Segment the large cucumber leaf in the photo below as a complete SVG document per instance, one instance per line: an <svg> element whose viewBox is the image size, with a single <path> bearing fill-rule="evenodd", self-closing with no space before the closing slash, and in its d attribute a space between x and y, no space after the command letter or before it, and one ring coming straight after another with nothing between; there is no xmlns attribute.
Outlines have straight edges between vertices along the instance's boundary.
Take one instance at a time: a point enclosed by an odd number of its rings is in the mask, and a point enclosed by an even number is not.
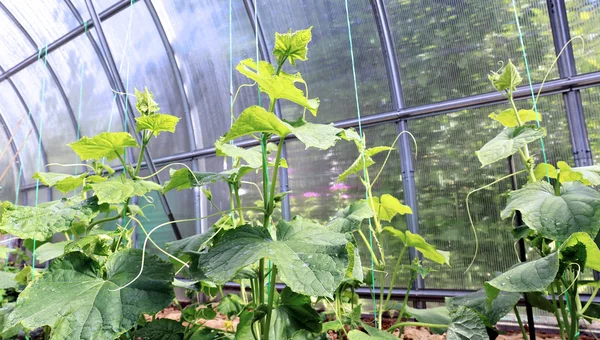
<svg viewBox="0 0 600 340"><path fill-rule="evenodd" d="M79 252L70 253L52 262L48 270L23 291L19 297L14 311L9 316L7 325L11 327L20 324L29 329L49 325L52 329L52 338L71 340L112 340L133 327L143 313L154 314L166 307L175 298L171 282L173 274L172 265L154 256L146 255L143 274L128 287L116 291L137 276L141 265L142 251L137 249L127 249L111 255L103 266L95 260Z"/></svg>
<svg viewBox="0 0 600 340"><path fill-rule="evenodd" d="M482 165L483 166L494 163L498 161L506 158L516 153L519 149L536 140L546 135L545 129L535 127L531 125L525 125L515 128L506 128L503 130L495 137L487 143L478 151L476 153Z"/></svg>
<svg viewBox="0 0 600 340"><path fill-rule="evenodd" d="M277 226L277 240L273 239L265 229L261 227L242 226L224 233L220 241L205 253L198 253L192 266L192 272L196 271L202 273L217 284L224 284L234 277L238 271L262 258L267 258L278 266L281 281L285 283L295 292L311 296L333 297L333 293L344 277L349 263L348 255L346 247L347 240L344 234L332 231L312 221L297 217L290 222L281 220Z"/></svg>
<svg viewBox="0 0 600 340"><path fill-rule="evenodd" d="M600 229L600 193L578 182L562 183L559 195L556 195L553 187L544 180L528 184L521 189L511 193L506 207L501 213L502 219L511 216L512 212L517 210L521 212L523 220L527 226L539 232L541 236L563 242L572 234L576 232L585 232L594 238Z"/></svg>

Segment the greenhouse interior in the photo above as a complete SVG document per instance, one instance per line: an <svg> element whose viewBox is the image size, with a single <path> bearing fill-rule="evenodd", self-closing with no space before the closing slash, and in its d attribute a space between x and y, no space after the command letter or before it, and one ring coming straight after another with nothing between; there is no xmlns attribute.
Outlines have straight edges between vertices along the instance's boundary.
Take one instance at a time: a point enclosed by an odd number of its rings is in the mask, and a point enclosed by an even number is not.
<svg viewBox="0 0 600 340"><path fill-rule="evenodd" d="M0 339L300 340L319 339L596 339L600 334L600 65L600 0L0 0Z"/></svg>

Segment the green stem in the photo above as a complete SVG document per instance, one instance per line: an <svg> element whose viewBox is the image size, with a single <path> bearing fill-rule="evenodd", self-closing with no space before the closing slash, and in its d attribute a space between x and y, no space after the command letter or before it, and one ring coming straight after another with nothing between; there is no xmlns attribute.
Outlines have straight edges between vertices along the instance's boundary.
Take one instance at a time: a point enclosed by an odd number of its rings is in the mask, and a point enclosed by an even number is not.
<svg viewBox="0 0 600 340"><path fill-rule="evenodd" d="M122 216L118 214L113 216L101 219L96 220L91 223L87 228L88 233L94 226L100 224L116 220L120 218Z"/></svg>
<svg viewBox="0 0 600 340"><path fill-rule="evenodd" d="M278 172L280 164L281 156L283 148L284 143L282 139L278 145L277 153L276 155L273 173L270 192L269 198L270 202L269 213L270 216L273 212L274 208L273 204L275 195L275 191L277 182Z"/></svg>
<svg viewBox="0 0 600 340"><path fill-rule="evenodd" d="M556 196L560 196L560 190L561 186L560 181L560 173L558 173L557 176L556 181L554 186L555 194Z"/></svg>
<svg viewBox="0 0 600 340"><path fill-rule="evenodd" d="M379 288L380 292L379 301L379 309L377 326L381 331L382 327L382 323L383 315L384 309L383 311L384 305L384 286L385 272L381 270L380 275L380 280Z"/></svg>
<svg viewBox="0 0 600 340"><path fill-rule="evenodd" d="M379 262L369 242L364 234L361 229L358 229L357 231L363 240L369 251L374 262L375 266L379 267Z"/></svg>
<svg viewBox="0 0 600 340"><path fill-rule="evenodd" d="M596 287L593 291L588 301L580 311L580 315L583 315L588 308L592 303L600 288Z"/></svg>
<svg viewBox="0 0 600 340"><path fill-rule="evenodd" d="M527 169L530 182L535 182L536 178L534 172L534 164L530 164L530 156L527 144L525 145L522 152L519 150L523 159L524 164ZM523 124L520 119L516 105L513 98L512 92L509 92L509 100L513 108L518 125L518 126L522 126Z"/></svg>
<svg viewBox="0 0 600 340"><path fill-rule="evenodd" d="M234 184L235 196L236 204L238 208L241 207L241 198L239 194L239 183L235 183L237 184ZM239 216L241 224L245 224L245 220L243 215L243 211L240 210L239 212Z"/></svg>
<svg viewBox="0 0 600 340"><path fill-rule="evenodd" d="M269 330L271 322L273 305L274 303L274 297L275 287L277 272L277 265L273 264L270 275L271 277L269 288L269 292L268 301L266 321L264 325L263 332L264 333L263 337L265 340L269 340Z"/></svg>
<svg viewBox="0 0 600 340"><path fill-rule="evenodd" d="M555 293L554 290L554 283L549 286L550 293L551 293L553 309L556 320L559 327L559 331L561 336L561 340L565 340L565 332L561 318L559 313L558 310Z"/></svg>
<svg viewBox="0 0 600 340"><path fill-rule="evenodd" d="M524 340L528 340L528 336L523 325L517 306L516 305L512 308L514 312L518 323Z"/></svg>
<svg viewBox="0 0 600 340"><path fill-rule="evenodd" d="M401 322L405 312L413 282L415 278L415 273L417 273L413 270L411 270L410 273L410 278L407 287L402 306L398 316L398 321ZM403 330L404 326L402 326L399 334L403 334Z"/></svg>
<svg viewBox="0 0 600 340"><path fill-rule="evenodd" d="M390 280L392 286L393 285L397 276L399 273L399 268L407 248L408 247L404 246L401 251L400 254L397 259L392 276L391 281ZM388 304L391 298L392 289L389 289L385 302L384 307L387 311L388 307Z"/></svg>
<svg viewBox="0 0 600 340"><path fill-rule="evenodd" d="M147 139L147 134L144 130L143 134L141 150L140 151L137 164L135 170L134 176L132 176L132 180L133 179L138 176L139 173L141 169L141 165L144 157L144 153L146 148L149 141L148 137Z"/></svg>
<svg viewBox="0 0 600 340"><path fill-rule="evenodd" d="M579 335L579 321L577 305L576 301L578 296L577 287L578 289L578 283L576 279L569 291L568 297L570 302L569 307L571 322L570 332L569 335L569 339L577 339Z"/></svg>
<svg viewBox="0 0 600 340"><path fill-rule="evenodd" d="M411 326L416 326L434 328L448 328L449 325L445 324L421 323L423 322L400 322L391 326L387 331L391 333L392 332L396 329L400 327Z"/></svg>

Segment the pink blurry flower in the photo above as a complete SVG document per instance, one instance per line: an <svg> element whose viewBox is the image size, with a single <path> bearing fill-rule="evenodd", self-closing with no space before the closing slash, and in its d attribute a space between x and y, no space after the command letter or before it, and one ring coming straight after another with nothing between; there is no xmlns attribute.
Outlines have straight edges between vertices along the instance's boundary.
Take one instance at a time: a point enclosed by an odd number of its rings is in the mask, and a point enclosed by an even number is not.
<svg viewBox="0 0 600 340"><path fill-rule="evenodd" d="M322 196L319 193L315 192L306 192L302 195L306 198L317 197Z"/></svg>
<svg viewBox="0 0 600 340"><path fill-rule="evenodd" d="M331 191L339 191L346 190L350 188L349 186L343 183L335 183L328 189Z"/></svg>
<svg viewBox="0 0 600 340"><path fill-rule="evenodd" d="M341 195L341 198L344 199L348 199L351 197L349 195L345 194Z"/></svg>

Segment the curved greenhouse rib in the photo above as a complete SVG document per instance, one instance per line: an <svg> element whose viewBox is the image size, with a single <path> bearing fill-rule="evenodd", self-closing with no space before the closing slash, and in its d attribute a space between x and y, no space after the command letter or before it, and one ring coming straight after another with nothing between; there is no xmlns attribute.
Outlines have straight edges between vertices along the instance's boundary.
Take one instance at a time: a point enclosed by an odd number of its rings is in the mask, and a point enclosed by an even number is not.
<svg viewBox="0 0 600 340"><path fill-rule="evenodd" d="M48 163L47 159L47 155L45 149L43 141L41 140L39 130L35 121L30 113L29 107L27 105L23 97L12 80L8 77L7 80L18 98L21 105L27 114L28 118L36 136L37 140L41 147L41 158L43 163L44 169ZM52 190L48 190L48 200L51 201L52 199ZM0 72L4 72L4 68L0 67ZM25 186L26 182L27 181L23 180L22 182ZM24 191L24 188L20 189Z"/></svg>
<svg viewBox="0 0 600 340"><path fill-rule="evenodd" d="M46 65L49 72L59 91L60 95L64 102L76 135L78 134L78 127L77 120L63 87L60 82L49 61L46 60ZM39 48L31 36L9 10L0 1L0 7L7 15L10 19L19 29L26 38L32 47L39 50Z"/></svg>
<svg viewBox="0 0 600 340"><path fill-rule="evenodd" d="M255 4L253 0L243 0L246 11L252 27L258 39L258 46L260 54L263 60L271 63L270 53L268 47L260 21L260 19L255 12ZM279 177L280 185L280 191L285 192L289 191L289 185L287 168L280 168L280 173ZM282 202L282 215L284 219L289 221L291 218L291 212L289 199L288 195L285 195ZM278 118L282 119L280 103L277 101L274 110L275 113ZM282 153L282 158L287 159L287 148L284 143Z"/></svg>
<svg viewBox="0 0 600 340"><path fill-rule="evenodd" d="M111 52L102 27L100 18L97 13L91 0L86 0L85 2L93 22L94 22L102 50L112 74L118 91L125 94L124 86L121 77L117 68ZM135 126L135 115L133 111L133 107L128 99L123 98L123 96L117 96L123 105L128 107L128 112L126 113L120 110L123 120L127 119L130 122L131 126ZM169 204L164 194L159 194L158 196L160 200L168 219L171 221L176 221ZM144 155L149 169L151 173L156 173L156 167L153 161L152 157L148 148L144 149ZM177 239L181 239L182 236L176 223L172 223L172 229ZM133 135L137 140L141 145L140 134L137 133ZM157 183L162 185L162 182L158 176L153 177Z"/></svg>
<svg viewBox="0 0 600 340"><path fill-rule="evenodd" d="M184 113L188 118L188 123L184 125L187 127L189 139L189 146L190 150L195 150L199 147L196 142L196 131L194 127L193 119L189 102L185 89L180 69L176 60L173 48L170 43L167 36L161 21L153 5L151 0L147 0L146 5L159 34L167 55L174 76L184 109ZM200 217L201 215L199 202L193 202L195 216ZM197 162L192 162L191 167L193 171L198 171ZM194 188L195 193L194 197L199 197L199 188ZM201 231L199 219L196 223L196 227L197 231Z"/></svg>
<svg viewBox="0 0 600 340"><path fill-rule="evenodd" d="M23 164L21 158L20 154L19 149L16 145L14 137L14 133L10 128L6 121L2 112L0 112L0 123L3 127L3 129L7 138L7 140L10 140L10 146L13 152L13 155L16 155L16 163L14 164ZM26 184L25 175L21 172L21 182L22 184ZM26 143L26 139L24 142Z"/></svg>

